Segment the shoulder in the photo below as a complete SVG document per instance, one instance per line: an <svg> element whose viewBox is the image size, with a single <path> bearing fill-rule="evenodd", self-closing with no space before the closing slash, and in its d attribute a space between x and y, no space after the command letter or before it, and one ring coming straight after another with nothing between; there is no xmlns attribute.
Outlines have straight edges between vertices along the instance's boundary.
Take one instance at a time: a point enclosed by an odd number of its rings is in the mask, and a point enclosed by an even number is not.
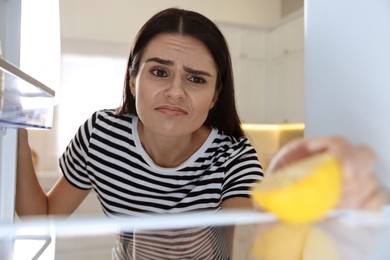
<svg viewBox="0 0 390 260"><path fill-rule="evenodd" d="M118 114L115 109L102 109L94 112L80 127L77 134L78 138L83 140L86 142L90 142L91 140L99 137L104 138L114 138L118 136L132 134L133 125L136 120L135 116L129 114L121 115Z"/></svg>
<svg viewBox="0 0 390 260"><path fill-rule="evenodd" d="M131 122L133 119L134 121L135 116L128 114L124 114L122 115L117 113L116 109L103 109L94 112L90 119L97 121L113 121L113 122L118 121L122 121Z"/></svg>
<svg viewBox="0 0 390 260"><path fill-rule="evenodd" d="M227 135L221 131L220 132L219 130L215 136L213 143L217 148L218 146L218 150L222 152L223 151L228 153L247 152L256 152L252 145L250 143L247 137L243 136L237 138L237 137L231 135Z"/></svg>
<svg viewBox="0 0 390 260"><path fill-rule="evenodd" d="M217 132L214 136L213 140L206 153L210 161L215 161L219 166L230 167L240 163L246 161L251 164L258 164L261 168L258 158L257 153L253 146L250 143L248 139L244 136L238 138L230 135L227 135L222 132L217 130Z"/></svg>
<svg viewBox="0 0 390 260"><path fill-rule="evenodd" d="M136 118L134 115L126 114L122 115L118 114L116 110L114 109L102 109L104 110L99 110L94 112L92 115L86 122L88 124L93 128L112 128L125 129L127 130L134 122Z"/></svg>

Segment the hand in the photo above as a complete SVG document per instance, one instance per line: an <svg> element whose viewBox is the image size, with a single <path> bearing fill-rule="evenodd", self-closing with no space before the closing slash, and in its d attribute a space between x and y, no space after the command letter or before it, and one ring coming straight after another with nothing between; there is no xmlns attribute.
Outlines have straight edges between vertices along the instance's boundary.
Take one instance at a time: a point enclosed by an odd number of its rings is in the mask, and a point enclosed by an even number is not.
<svg viewBox="0 0 390 260"><path fill-rule="evenodd" d="M388 200L386 192L379 184L377 177L372 173L376 162L376 157L374 153L369 147L361 145L355 145L340 137L318 137L316 138L300 139L290 142L280 150L270 163L267 171L272 172L293 162L317 153L328 151L332 153L341 160L344 169L343 173L343 188L342 197L338 206L340 208L350 208L366 210L379 210Z"/></svg>

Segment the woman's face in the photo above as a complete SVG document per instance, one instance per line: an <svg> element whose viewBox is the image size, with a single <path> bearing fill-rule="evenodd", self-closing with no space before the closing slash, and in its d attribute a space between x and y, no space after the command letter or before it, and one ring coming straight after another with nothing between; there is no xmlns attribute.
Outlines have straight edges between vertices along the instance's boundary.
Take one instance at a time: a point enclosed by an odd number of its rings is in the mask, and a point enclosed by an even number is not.
<svg viewBox="0 0 390 260"><path fill-rule="evenodd" d="M158 35L152 39L146 47L140 62L140 66L137 76L131 78L130 82L131 92L135 96L137 113L142 122L147 129L153 132L167 136L178 136L191 134L202 126L206 119L209 111L212 107L217 98L216 89L217 72L215 63L209 51L202 42L193 37L174 34L165 33Z"/></svg>

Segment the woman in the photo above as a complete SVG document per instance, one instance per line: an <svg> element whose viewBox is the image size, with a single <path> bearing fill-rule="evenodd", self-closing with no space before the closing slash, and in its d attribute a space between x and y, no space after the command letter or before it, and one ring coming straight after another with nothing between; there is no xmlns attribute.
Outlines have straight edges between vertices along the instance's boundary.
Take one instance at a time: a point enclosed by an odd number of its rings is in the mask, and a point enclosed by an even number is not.
<svg viewBox="0 0 390 260"><path fill-rule="evenodd" d="M255 151L243 133L235 106L232 66L227 45L223 36L215 24L201 14L178 9L167 9L156 14L142 27L135 40L129 57L125 79L123 105L117 110L112 109L98 111L82 125L60 159L60 165L63 175L49 193L45 194L40 187L31 164L26 132L20 130L16 208L18 215L70 215L93 188L96 192L104 212L108 216L122 215L141 216L150 214L175 213L203 210L218 212L227 209L252 207L249 190L252 185L264 177ZM142 232L135 234L122 234L120 242L114 249L114 258L134 258L142 256L152 258L154 254L168 258L215 259L228 259L234 230L210 227L181 230L171 230L164 232ZM293 153L305 146L307 141L295 146L291 153L287 150L275 163L276 167ZM308 151L312 153L335 146L340 147L340 141L328 140L321 149ZM345 141L345 145L354 153L355 148ZM377 185L372 185L372 189L377 191Z"/></svg>
<svg viewBox="0 0 390 260"><path fill-rule="evenodd" d="M263 173L255 151L243 134L235 106L232 69L229 51L223 36L213 22L198 13L176 9L167 9L153 16L142 28L136 38L130 54L125 81L123 105L117 110L106 110L98 111L82 125L60 159L60 166L64 175L47 195L36 188L32 189L31 183L37 183L33 174L26 174L25 165L21 165L18 178L17 211L19 215L44 214L70 215L87 195L92 188L96 191L104 212L107 216L122 215L139 216L158 213L177 213L201 210L218 211L229 208L248 208L252 206L249 190L253 183L262 179ZM184 236L189 246L182 246L172 254L180 254L180 258L187 257L203 259L228 259L228 252L224 234L219 227L172 232L169 236ZM134 238L130 233L122 236L121 247L117 250L118 254L133 255ZM232 230L227 230L227 236L231 237ZM201 240L211 241L196 245ZM160 235L159 244L164 243ZM170 251L175 246L169 245ZM141 234L137 239L141 242Z"/></svg>

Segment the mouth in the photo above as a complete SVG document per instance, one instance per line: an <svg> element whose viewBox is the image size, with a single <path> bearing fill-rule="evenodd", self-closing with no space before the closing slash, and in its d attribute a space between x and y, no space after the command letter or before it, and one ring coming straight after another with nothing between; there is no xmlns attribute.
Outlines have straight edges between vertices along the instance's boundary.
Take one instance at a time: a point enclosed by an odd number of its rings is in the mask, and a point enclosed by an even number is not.
<svg viewBox="0 0 390 260"><path fill-rule="evenodd" d="M162 113L173 116L176 116L185 115L189 113L184 109L180 107L176 106L168 105L164 105L156 108L156 110Z"/></svg>

